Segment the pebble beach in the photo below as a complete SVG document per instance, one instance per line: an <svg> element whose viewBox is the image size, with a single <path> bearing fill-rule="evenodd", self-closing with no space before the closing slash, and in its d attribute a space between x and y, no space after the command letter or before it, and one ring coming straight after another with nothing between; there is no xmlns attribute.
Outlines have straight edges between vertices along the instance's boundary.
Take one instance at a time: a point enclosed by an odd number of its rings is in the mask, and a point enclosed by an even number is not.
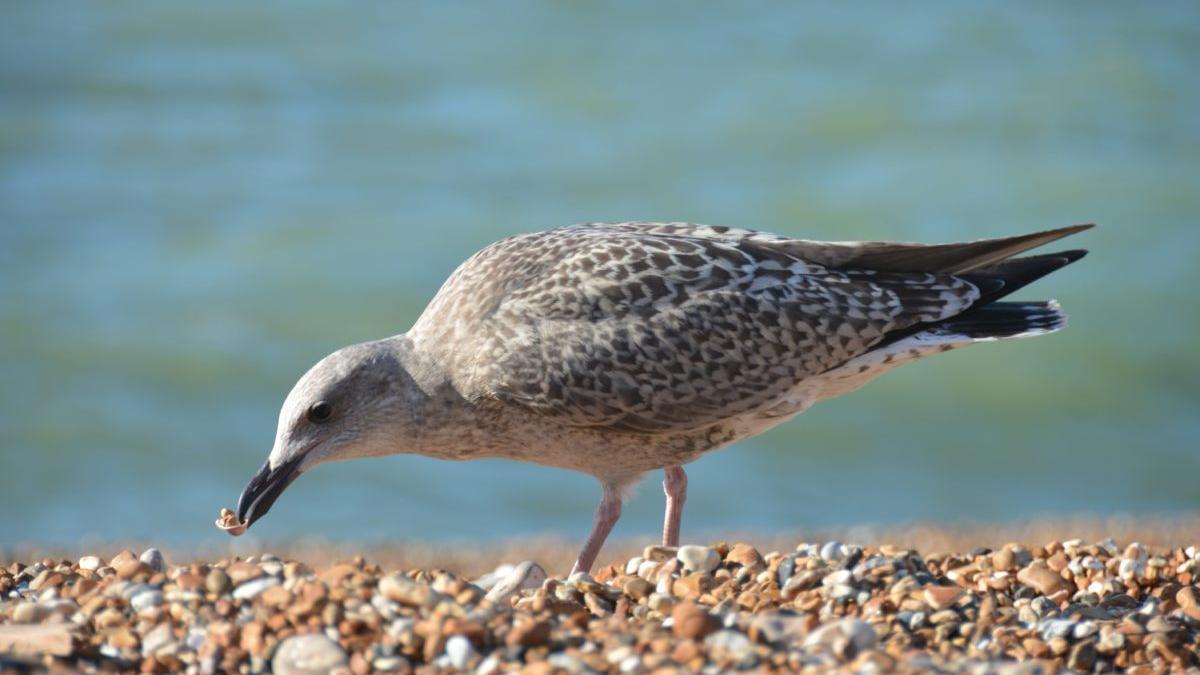
<svg viewBox="0 0 1200 675"><path fill-rule="evenodd" d="M155 548L101 556L11 560L0 571L0 671L368 673L373 672L577 673L769 672L1012 672L1195 671L1200 665L1200 545L1163 546L1104 538L1055 540L933 554L886 543L861 545L830 540L761 547L732 541L672 548L649 546L597 568L594 574L564 578L542 562L513 560L479 575L447 569L380 564L367 557L317 563L267 554L202 561L171 561Z"/></svg>

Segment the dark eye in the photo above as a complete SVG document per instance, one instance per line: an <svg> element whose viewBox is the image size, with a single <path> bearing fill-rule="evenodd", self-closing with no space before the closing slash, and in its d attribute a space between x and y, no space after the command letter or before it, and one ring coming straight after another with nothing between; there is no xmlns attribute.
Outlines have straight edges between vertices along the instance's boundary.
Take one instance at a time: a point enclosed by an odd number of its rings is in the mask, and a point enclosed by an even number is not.
<svg viewBox="0 0 1200 675"><path fill-rule="evenodd" d="M321 401L311 406L307 412L307 416L310 421L317 424L322 423L328 420L332 414L332 408L330 404L324 401Z"/></svg>

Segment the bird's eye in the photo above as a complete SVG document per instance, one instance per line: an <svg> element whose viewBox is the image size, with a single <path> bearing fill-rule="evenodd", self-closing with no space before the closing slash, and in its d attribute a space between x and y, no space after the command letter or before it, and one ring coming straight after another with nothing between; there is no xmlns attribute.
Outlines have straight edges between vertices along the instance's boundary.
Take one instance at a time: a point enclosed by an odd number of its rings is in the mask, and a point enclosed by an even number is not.
<svg viewBox="0 0 1200 675"><path fill-rule="evenodd" d="M307 414L308 419L314 423L322 423L328 420L332 414L332 408L330 404L324 401L320 401L309 408Z"/></svg>

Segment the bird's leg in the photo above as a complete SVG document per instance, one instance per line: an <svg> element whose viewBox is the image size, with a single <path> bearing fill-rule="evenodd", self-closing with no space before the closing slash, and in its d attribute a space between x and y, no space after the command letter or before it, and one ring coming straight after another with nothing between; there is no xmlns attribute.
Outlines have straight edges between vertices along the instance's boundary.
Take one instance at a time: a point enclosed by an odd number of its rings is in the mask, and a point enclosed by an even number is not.
<svg viewBox="0 0 1200 675"><path fill-rule="evenodd" d="M680 530L682 511L686 499L687 485L687 476L682 466L670 466L664 468L663 490L666 496L666 506L663 533L663 546L674 547L679 545Z"/></svg>
<svg viewBox="0 0 1200 675"><path fill-rule="evenodd" d="M593 527L570 573L589 572L603 544L621 515L622 503L620 492L618 486L605 483L603 487L602 499L595 512Z"/></svg>

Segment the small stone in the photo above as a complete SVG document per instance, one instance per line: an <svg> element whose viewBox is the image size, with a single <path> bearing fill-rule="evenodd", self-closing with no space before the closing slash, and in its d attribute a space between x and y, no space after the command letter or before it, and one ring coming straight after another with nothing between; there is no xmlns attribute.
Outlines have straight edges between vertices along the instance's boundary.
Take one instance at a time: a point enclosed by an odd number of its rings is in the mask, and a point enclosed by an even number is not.
<svg viewBox="0 0 1200 675"><path fill-rule="evenodd" d="M1176 592L1175 599L1180 608L1186 615L1195 620L1200 621L1200 593L1195 586L1184 586Z"/></svg>
<svg viewBox="0 0 1200 675"><path fill-rule="evenodd" d="M502 603L524 590L540 588L547 578L545 570L534 561L524 561L516 566L508 576L498 582L487 594L485 598L494 603Z"/></svg>
<svg viewBox="0 0 1200 675"><path fill-rule="evenodd" d="M263 574L262 568L258 565L246 562L237 562L228 566L225 571L233 585L240 585L254 579L260 578Z"/></svg>
<svg viewBox="0 0 1200 675"><path fill-rule="evenodd" d="M410 607L433 607L446 597L442 594L435 591L427 584L417 582L397 574L393 574L380 579L378 587L380 591L386 598Z"/></svg>
<svg viewBox="0 0 1200 675"><path fill-rule="evenodd" d="M1039 561L1031 563L1020 571L1017 576L1020 582L1035 589L1044 596L1049 596L1059 592L1071 591L1071 587L1065 579Z"/></svg>
<svg viewBox="0 0 1200 675"><path fill-rule="evenodd" d="M12 619L13 623L22 624L29 624L36 623L42 620L47 614L44 608L33 602L21 602L12 612Z"/></svg>
<svg viewBox="0 0 1200 675"><path fill-rule="evenodd" d="M963 590L957 586L927 586L923 592L923 596L926 603L935 610L942 610L947 609L953 606L963 594Z"/></svg>
<svg viewBox="0 0 1200 675"><path fill-rule="evenodd" d="M283 608L291 603L293 596L285 587L279 585L275 585L265 589L261 594L260 598L262 603L269 607Z"/></svg>
<svg viewBox="0 0 1200 675"><path fill-rule="evenodd" d="M130 550L123 550L109 560L108 567L116 569L126 564L137 560L136 556Z"/></svg>
<svg viewBox="0 0 1200 675"><path fill-rule="evenodd" d="M296 561L290 561L285 563L283 572L285 579L302 578L306 578L313 575L313 570L303 563Z"/></svg>
<svg viewBox="0 0 1200 675"><path fill-rule="evenodd" d="M830 541L823 545L820 549L818 554L821 559L827 562L837 562L841 560L845 557L842 544L837 541Z"/></svg>
<svg viewBox="0 0 1200 675"><path fill-rule="evenodd" d="M149 566L155 572L166 572L166 563L163 554L156 548L148 548L140 555L139 560Z"/></svg>
<svg viewBox="0 0 1200 675"><path fill-rule="evenodd" d="M225 571L219 568L214 568L208 574L205 579L205 586L208 591L213 594L219 596L227 592L231 585L231 580Z"/></svg>
<svg viewBox="0 0 1200 675"><path fill-rule="evenodd" d="M653 583L658 579L658 572L663 563L651 560L643 560L639 565L636 574L642 578Z"/></svg>
<svg viewBox="0 0 1200 675"><path fill-rule="evenodd" d="M531 647L543 645L549 641L551 630L550 624L544 621L524 620L515 624L506 637L506 645L513 646Z"/></svg>
<svg viewBox="0 0 1200 675"><path fill-rule="evenodd" d="M445 650L451 666L457 670L462 671L467 668L471 660L475 655L475 650L469 639L461 635L453 635L446 642Z"/></svg>
<svg viewBox="0 0 1200 675"><path fill-rule="evenodd" d="M661 563L676 557L677 549L673 547L659 546L653 545L645 548L641 557L647 561L651 561Z"/></svg>
<svg viewBox="0 0 1200 675"><path fill-rule="evenodd" d="M779 647L791 644L796 644L805 637L817 622L817 618L810 615L795 615L778 612L764 612L754 616L747 631L750 638L754 642Z"/></svg>
<svg viewBox="0 0 1200 675"><path fill-rule="evenodd" d="M687 601L679 603L673 610L671 614L673 623L672 630L676 637L682 639L701 640L719 627L718 621L704 609L693 602Z"/></svg>
<svg viewBox="0 0 1200 675"><path fill-rule="evenodd" d="M720 556L714 549L704 546L687 545L679 547L676 556L687 572L712 573L720 564L721 560Z"/></svg>
<svg viewBox="0 0 1200 675"><path fill-rule="evenodd" d="M934 613L927 618L932 625L939 626L945 624L957 624L960 620L958 613L951 609L946 609Z"/></svg>
<svg viewBox="0 0 1200 675"><path fill-rule="evenodd" d="M1079 671L1090 672L1093 668L1097 659L1097 649L1093 642L1090 641L1078 642L1071 650L1067 663L1068 668L1075 671Z"/></svg>
<svg viewBox="0 0 1200 675"><path fill-rule="evenodd" d="M672 609L676 602L674 598L667 594L655 592L651 594L647 599L647 604L650 609L664 615Z"/></svg>
<svg viewBox="0 0 1200 675"><path fill-rule="evenodd" d="M677 597L695 599L713 589L716 585L713 577L700 573L693 573L675 580L671 587L671 594Z"/></svg>
<svg viewBox="0 0 1200 675"><path fill-rule="evenodd" d="M162 591L155 589L151 589L137 593L130 598L130 605L136 612L141 613L160 606L163 604L164 597Z"/></svg>
<svg viewBox="0 0 1200 675"><path fill-rule="evenodd" d="M91 571L97 570L102 564L100 559L96 556L92 555L84 556L79 559L78 564L79 569Z"/></svg>
<svg viewBox="0 0 1200 675"><path fill-rule="evenodd" d="M274 577L261 577L244 583L237 586L232 593L233 598L240 600L251 600L257 597L269 588L279 585L279 580Z"/></svg>
<svg viewBox="0 0 1200 675"><path fill-rule="evenodd" d="M754 569L766 566L760 553L753 547L747 544L738 543L734 545L725 558L726 561L744 567Z"/></svg>
<svg viewBox="0 0 1200 675"><path fill-rule="evenodd" d="M475 671L475 675L498 675L502 672L501 667L502 662L499 651L492 651L479 665Z"/></svg>
<svg viewBox="0 0 1200 675"><path fill-rule="evenodd" d="M1112 654L1124 650L1126 643L1126 639L1124 634L1110 626L1103 626L1100 631L1100 636L1097 645L1097 650L1103 654Z"/></svg>
<svg viewBox="0 0 1200 675"><path fill-rule="evenodd" d="M776 572L776 581L779 588L785 587L792 577L795 571L795 559L791 556L785 556L780 562Z"/></svg>
<svg viewBox="0 0 1200 675"><path fill-rule="evenodd" d="M811 647L822 645L835 648L838 638L845 639L848 645L856 653L873 648L878 641L878 637L870 623L861 620L846 618L822 626L813 631L804 641L804 646Z"/></svg>
<svg viewBox="0 0 1200 675"><path fill-rule="evenodd" d="M0 625L0 661L3 665L4 672L44 672L44 668L25 669L19 660L11 660L6 657L36 657L43 658L49 656L67 657L74 653L78 639L75 629L66 624L53 623L33 625ZM56 668L48 672L57 672Z"/></svg>
<svg viewBox="0 0 1200 675"><path fill-rule="evenodd" d="M133 579L144 579L153 574L153 570L146 564L136 559L125 561L115 568L117 575L122 579L130 580Z"/></svg>
<svg viewBox="0 0 1200 675"><path fill-rule="evenodd" d="M740 659L753 655L753 645L747 636L734 630L719 630L708 635L704 641L705 646L711 651L724 651L736 659Z"/></svg>
<svg viewBox="0 0 1200 675"><path fill-rule="evenodd" d="M165 652L177 646L174 635L169 622L164 622L159 624L144 636L141 647L143 656L147 657L155 655L161 651Z"/></svg>
<svg viewBox="0 0 1200 675"><path fill-rule="evenodd" d="M329 673L337 668L348 666L348 657L344 650L334 641L321 633L291 636L280 643L271 661L273 672L279 675L316 675Z"/></svg>
<svg viewBox="0 0 1200 675"><path fill-rule="evenodd" d="M371 663L372 668L377 672L400 672L409 670L411 667L407 659L401 656L387 656L374 659Z"/></svg>
<svg viewBox="0 0 1200 675"><path fill-rule="evenodd" d="M640 600L649 596L654 590L655 586L648 581L639 577L634 576L625 581L622 586L623 592L630 597L636 600Z"/></svg>

